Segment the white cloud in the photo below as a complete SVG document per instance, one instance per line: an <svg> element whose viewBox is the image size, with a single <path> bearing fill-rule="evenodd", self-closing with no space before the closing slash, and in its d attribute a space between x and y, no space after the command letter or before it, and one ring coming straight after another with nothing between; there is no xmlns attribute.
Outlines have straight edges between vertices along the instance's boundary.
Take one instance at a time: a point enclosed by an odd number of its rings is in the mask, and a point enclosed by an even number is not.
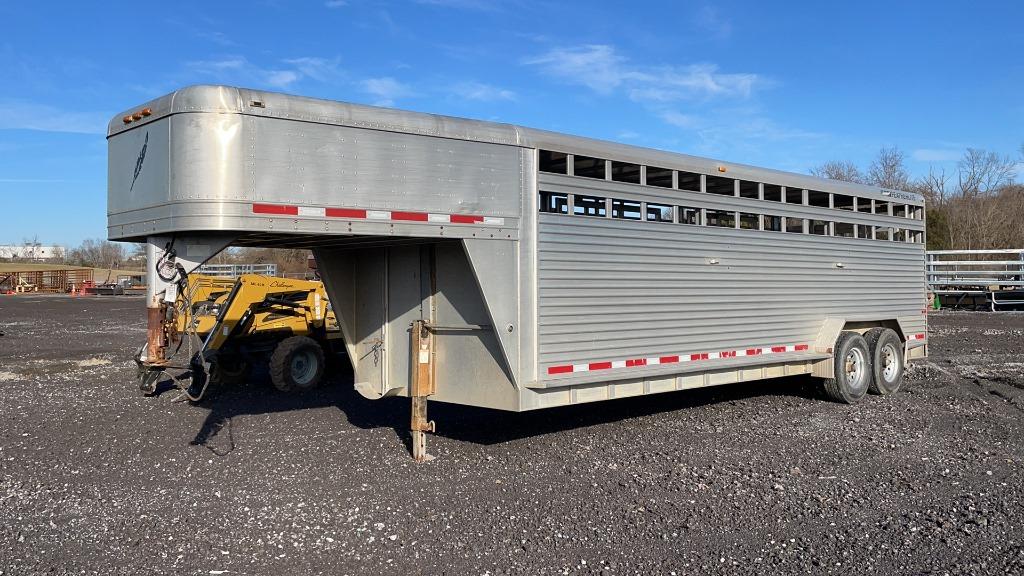
<svg viewBox="0 0 1024 576"><path fill-rule="evenodd" d="M964 152L959 150L941 149L932 149L920 148L912 151L911 154L912 159L923 162L953 162L959 160Z"/></svg>
<svg viewBox="0 0 1024 576"><path fill-rule="evenodd" d="M685 114L672 110L661 112L661 118L670 125L685 129L693 129L698 127L700 123L698 118L694 116Z"/></svg>
<svg viewBox="0 0 1024 576"><path fill-rule="evenodd" d="M329 82L340 78L344 75L339 68L339 58L329 59L314 57L303 57L280 60L273 68L265 68L251 62L243 56L227 56L219 59L196 61L185 64L191 74L206 76L219 82L240 84L255 87L265 86L278 89L287 89L306 78L321 82Z"/></svg>
<svg viewBox="0 0 1024 576"><path fill-rule="evenodd" d="M271 70L266 72L264 80L269 86L280 88L286 88L298 80L300 76L298 73L292 70Z"/></svg>
<svg viewBox="0 0 1024 576"><path fill-rule="evenodd" d="M640 65L632 62L610 45L593 44L564 48L558 48L524 62L563 82L583 86L600 95L626 97L681 133L679 137L652 143L641 136L635 140L637 144L678 148L693 153L755 159L764 155L771 145L782 142L793 148L812 149L826 139L825 135L782 125L763 114L756 103L757 92L774 84L762 75L748 72L723 72L714 63ZM715 13L707 13L704 18L710 22Z"/></svg>
<svg viewBox="0 0 1024 576"><path fill-rule="evenodd" d="M459 97L469 100L484 101L488 102L505 100L512 101L516 99L516 95L513 91L477 82L463 82L457 84L452 87L452 93Z"/></svg>
<svg viewBox="0 0 1024 576"><path fill-rule="evenodd" d="M19 129L56 132L91 134L105 134L108 122L115 112L91 112L63 110L52 106L16 100L0 100L0 129Z"/></svg>
<svg viewBox="0 0 1024 576"><path fill-rule="evenodd" d="M323 82L328 82L332 80L340 78L343 74L340 69L340 58L327 59L318 57L298 57L300 58L286 59L283 62L292 66L299 75Z"/></svg>
<svg viewBox="0 0 1024 576"><path fill-rule="evenodd" d="M383 77L379 78L371 78L361 81L362 89L376 98L373 105L382 106L393 106L396 99L413 96L414 93L411 88L391 77Z"/></svg>
<svg viewBox="0 0 1024 576"><path fill-rule="evenodd" d="M605 45L587 45L575 47L554 49L540 56L526 60L526 64L540 66L546 73L572 83L581 84L599 93L607 94L622 84L626 72L623 68L625 60L616 54L612 47Z"/></svg>
<svg viewBox="0 0 1024 576"><path fill-rule="evenodd" d="M765 79L754 73L721 73L715 64L704 63L679 66L665 66L647 67L634 65L608 45L586 45L574 47L554 49L540 56L527 60L526 64L539 66L544 72L569 83L583 85L601 94L610 94L620 89L636 102L663 103L684 100L720 98L742 99L750 97L755 88L766 83Z"/></svg>

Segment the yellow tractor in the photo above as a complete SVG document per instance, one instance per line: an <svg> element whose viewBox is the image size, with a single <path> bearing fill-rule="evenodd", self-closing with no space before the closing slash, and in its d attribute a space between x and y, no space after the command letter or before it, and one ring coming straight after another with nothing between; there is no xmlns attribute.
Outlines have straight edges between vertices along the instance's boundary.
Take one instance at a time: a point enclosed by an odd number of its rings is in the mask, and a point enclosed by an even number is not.
<svg viewBox="0 0 1024 576"><path fill-rule="evenodd" d="M243 381L249 376L253 366L267 362L271 382L281 391L306 390L316 387L324 375L327 357L340 347L341 331L321 282L248 274L235 279L193 274L180 287L169 321L165 323L166 341L176 345L174 352L180 352L183 344L188 343L188 367L169 364L154 366L140 361L141 387L144 392L153 393L161 373L168 368L185 368L191 372L191 383L185 392L192 401L201 398L211 380L226 383ZM191 352L194 343L199 349Z"/></svg>

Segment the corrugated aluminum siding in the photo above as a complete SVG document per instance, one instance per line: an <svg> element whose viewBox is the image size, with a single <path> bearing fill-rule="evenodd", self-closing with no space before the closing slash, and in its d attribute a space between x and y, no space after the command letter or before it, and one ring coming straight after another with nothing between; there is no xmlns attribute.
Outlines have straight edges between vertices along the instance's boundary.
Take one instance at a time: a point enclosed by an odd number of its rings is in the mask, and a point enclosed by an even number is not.
<svg viewBox="0 0 1024 576"><path fill-rule="evenodd" d="M538 235L538 322L540 378L547 381L547 366L814 341L826 316L876 320L910 316L921 319L924 294L923 245L917 244L574 216L540 214ZM603 374L606 379L616 377L613 370Z"/></svg>

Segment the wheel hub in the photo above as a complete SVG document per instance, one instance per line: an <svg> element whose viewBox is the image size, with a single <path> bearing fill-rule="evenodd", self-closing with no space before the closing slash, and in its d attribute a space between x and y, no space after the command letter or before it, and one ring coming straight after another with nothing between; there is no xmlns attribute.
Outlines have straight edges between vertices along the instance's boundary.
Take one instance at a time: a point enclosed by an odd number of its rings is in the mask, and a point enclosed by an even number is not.
<svg viewBox="0 0 1024 576"><path fill-rule="evenodd" d="M896 377L899 367L897 359L897 352L891 344L887 344L881 349L882 371L883 378L888 382L893 381Z"/></svg>
<svg viewBox="0 0 1024 576"><path fill-rule="evenodd" d="M295 382L300 385L306 384L314 377L316 370L316 364L312 357L310 352L303 351L295 354L292 359L291 366L292 377Z"/></svg>
<svg viewBox="0 0 1024 576"><path fill-rule="evenodd" d="M860 350L856 349L851 349L847 354L845 358L845 371L848 384L855 386L861 381L864 373L864 357Z"/></svg>

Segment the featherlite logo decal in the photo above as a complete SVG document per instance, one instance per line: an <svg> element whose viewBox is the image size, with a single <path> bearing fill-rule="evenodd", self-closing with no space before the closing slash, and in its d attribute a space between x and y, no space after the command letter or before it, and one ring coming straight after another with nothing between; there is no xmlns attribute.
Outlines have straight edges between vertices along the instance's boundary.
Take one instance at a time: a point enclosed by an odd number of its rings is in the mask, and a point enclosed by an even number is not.
<svg viewBox="0 0 1024 576"><path fill-rule="evenodd" d="M130 193L133 189L136 181L142 169L146 155L148 144L148 130L145 135L144 144L139 153L134 170L134 174L131 186L130 187Z"/></svg>

